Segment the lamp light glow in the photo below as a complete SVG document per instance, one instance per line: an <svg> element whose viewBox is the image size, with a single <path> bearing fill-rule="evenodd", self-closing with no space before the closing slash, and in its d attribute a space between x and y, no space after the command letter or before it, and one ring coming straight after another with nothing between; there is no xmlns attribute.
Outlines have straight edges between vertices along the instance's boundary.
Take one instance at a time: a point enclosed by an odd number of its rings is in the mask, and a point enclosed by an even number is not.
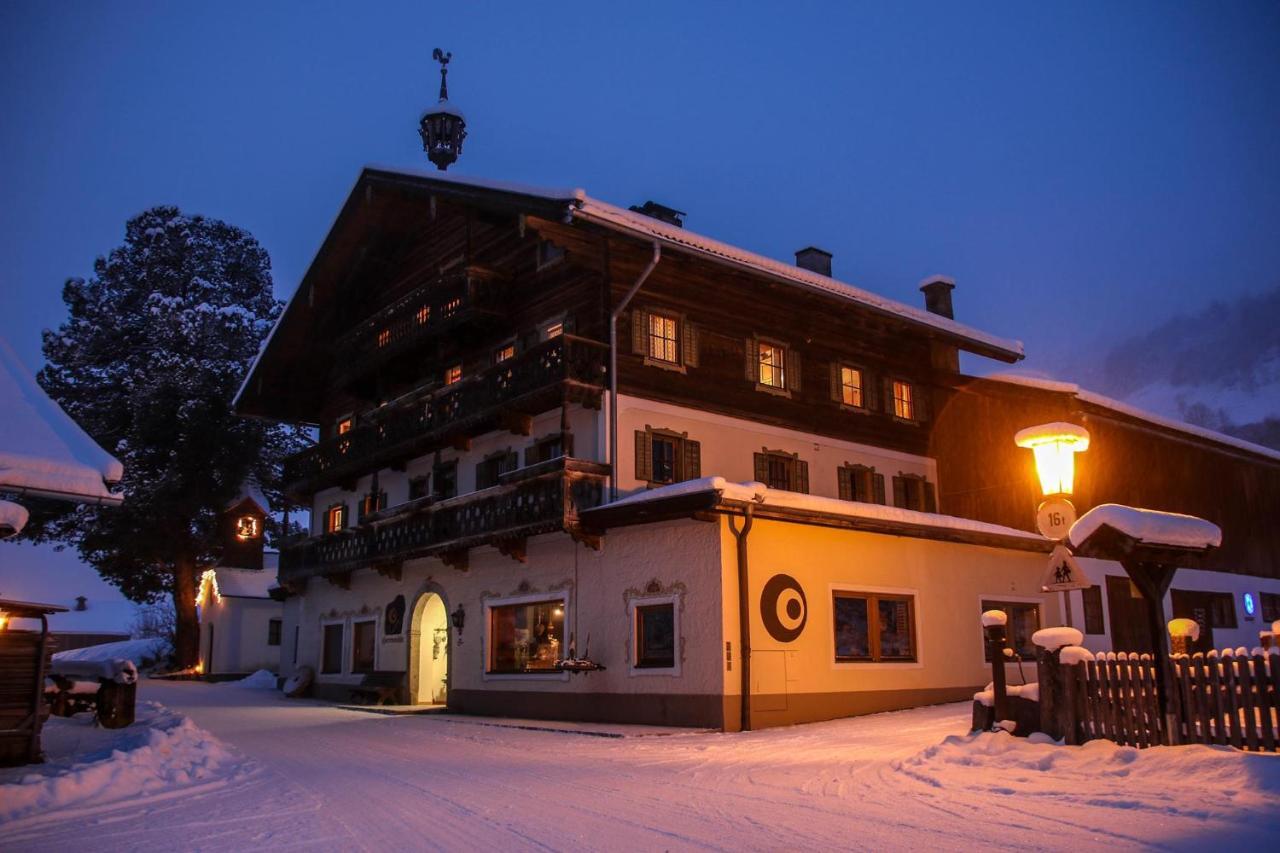
<svg viewBox="0 0 1280 853"><path fill-rule="evenodd" d="M1044 496L1071 495L1074 487L1074 455L1087 449L1089 445L1089 433L1082 427L1071 423L1055 422L1021 430L1015 436L1015 443L1020 447L1032 449L1038 475Z"/></svg>

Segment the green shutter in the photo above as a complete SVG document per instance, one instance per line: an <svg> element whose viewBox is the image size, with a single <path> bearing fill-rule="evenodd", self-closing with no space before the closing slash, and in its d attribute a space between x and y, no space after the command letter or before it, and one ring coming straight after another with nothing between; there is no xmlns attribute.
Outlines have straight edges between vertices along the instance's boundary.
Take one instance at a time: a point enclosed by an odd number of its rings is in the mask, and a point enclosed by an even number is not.
<svg viewBox="0 0 1280 853"><path fill-rule="evenodd" d="M840 499L850 501L855 500L855 493L853 481L853 470L846 466L842 466L837 470L838 478L838 493Z"/></svg>
<svg viewBox="0 0 1280 853"><path fill-rule="evenodd" d="M700 442L685 439L682 443L683 447L683 479L688 480L701 478L700 453Z"/></svg>
<svg viewBox="0 0 1280 853"><path fill-rule="evenodd" d="M802 371L800 354L795 349L788 347L785 351L786 375L786 388L797 393L802 392Z"/></svg>
<svg viewBox="0 0 1280 853"><path fill-rule="evenodd" d="M696 325L685 319L682 323L682 349L683 365L690 367L699 367L699 335Z"/></svg>
<svg viewBox="0 0 1280 853"><path fill-rule="evenodd" d="M647 431L635 430L635 479L652 482L652 445Z"/></svg>
<svg viewBox="0 0 1280 853"><path fill-rule="evenodd" d="M647 355L647 316L645 312L639 309L635 309L631 312L633 353L639 355Z"/></svg>

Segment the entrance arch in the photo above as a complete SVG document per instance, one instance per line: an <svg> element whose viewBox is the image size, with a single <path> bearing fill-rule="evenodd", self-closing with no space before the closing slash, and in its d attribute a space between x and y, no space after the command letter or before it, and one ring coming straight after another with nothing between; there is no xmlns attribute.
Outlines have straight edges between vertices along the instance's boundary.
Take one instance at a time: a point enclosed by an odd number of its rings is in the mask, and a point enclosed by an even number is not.
<svg viewBox="0 0 1280 853"><path fill-rule="evenodd" d="M449 648L450 642L447 605L439 592L428 590L420 593L415 602L410 623L410 638L409 683L410 701L416 704L447 704L450 663Z"/></svg>

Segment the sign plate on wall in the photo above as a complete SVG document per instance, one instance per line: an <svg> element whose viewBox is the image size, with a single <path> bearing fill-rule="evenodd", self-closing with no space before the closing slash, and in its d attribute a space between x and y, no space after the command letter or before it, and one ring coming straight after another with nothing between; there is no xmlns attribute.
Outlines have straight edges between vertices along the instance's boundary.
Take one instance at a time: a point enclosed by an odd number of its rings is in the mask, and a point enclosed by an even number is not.
<svg viewBox="0 0 1280 853"><path fill-rule="evenodd" d="M1051 554L1048 567L1041 583L1041 589L1045 592L1056 592L1090 588L1092 584L1081 569L1074 557L1064 545L1058 545Z"/></svg>
<svg viewBox="0 0 1280 853"><path fill-rule="evenodd" d="M1043 501L1039 506L1037 512L1037 530L1046 538L1057 541L1064 539L1072 525L1076 520L1076 510L1070 501L1064 498L1053 498Z"/></svg>

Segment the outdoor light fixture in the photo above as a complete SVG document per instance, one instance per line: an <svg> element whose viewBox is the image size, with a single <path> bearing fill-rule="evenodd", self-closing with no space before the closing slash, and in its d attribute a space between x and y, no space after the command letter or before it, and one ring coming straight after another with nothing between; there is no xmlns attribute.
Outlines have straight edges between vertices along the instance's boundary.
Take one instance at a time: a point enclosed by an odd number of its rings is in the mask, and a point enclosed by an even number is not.
<svg viewBox="0 0 1280 853"><path fill-rule="evenodd" d="M446 82L447 66L453 55L436 48L432 58L441 64L441 80L438 102L421 116L419 130L424 150L439 170L443 171L457 159L461 152L466 135L465 119L460 111L449 102Z"/></svg>
<svg viewBox="0 0 1280 853"><path fill-rule="evenodd" d="M458 605L451 615L451 622L454 628L460 632L462 631L465 621L465 611L462 604Z"/></svg>
<svg viewBox="0 0 1280 853"><path fill-rule="evenodd" d="M1017 446L1031 449L1034 454L1038 477L1045 497L1068 496L1073 493L1074 479L1074 455L1087 449L1089 445L1089 434L1084 428L1070 423L1056 422L1020 430L1015 436Z"/></svg>
<svg viewBox="0 0 1280 853"><path fill-rule="evenodd" d="M236 537L243 541L250 539L255 538L259 535L259 527L258 518L247 515L237 518L236 523Z"/></svg>

